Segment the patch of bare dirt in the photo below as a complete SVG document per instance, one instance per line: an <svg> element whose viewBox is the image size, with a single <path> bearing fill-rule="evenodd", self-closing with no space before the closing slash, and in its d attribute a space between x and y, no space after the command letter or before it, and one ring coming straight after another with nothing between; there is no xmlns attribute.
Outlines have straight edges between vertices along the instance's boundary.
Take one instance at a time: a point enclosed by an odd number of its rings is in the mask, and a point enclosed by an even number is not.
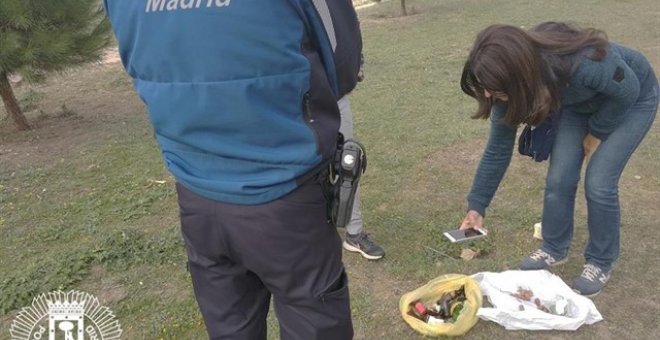
<svg viewBox="0 0 660 340"><path fill-rule="evenodd" d="M354 7L357 7L365 5L371 3L376 1L368 0L352 0Z"/></svg>
<svg viewBox="0 0 660 340"><path fill-rule="evenodd" d="M32 84L22 83L14 85L16 96L24 101L23 106L28 108L25 113L34 129L27 131L17 131L9 119L0 120L0 160L3 170L12 172L28 166L45 166L77 156L81 146L116 138L118 132L126 130L124 126L137 124L148 125L144 107L135 94L130 80L119 63L108 62L101 64L93 64L70 70L65 73L53 76L42 84ZM0 111L1 116L5 117L4 106Z"/></svg>
<svg viewBox="0 0 660 340"><path fill-rule="evenodd" d="M118 52L118 49L115 47L109 49L103 54L101 62L103 64L113 64L118 63L122 60L121 59Z"/></svg>
<svg viewBox="0 0 660 340"><path fill-rule="evenodd" d="M483 139L473 140L452 145L439 149L427 157L426 165L430 169L440 169L457 170L461 171L467 168L475 168L479 161L485 145L485 138Z"/></svg>
<svg viewBox="0 0 660 340"><path fill-rule="evenodd" d="M409 178L407 183L403 187L400 192L403 202L427 202L431 201L442 202L457 202L463 205L463 198L466 192L457 193L455 189L460 188L464 191L468 190L485 145L485 140L473 140L466 142L440 148L428 155L425 162L420 162L414 177ZM442 207L450 210L457 208L449 205Z"/></svg>
<svg viewBox="0 0 660 340"><path fill-rule="evenodd" d="M84 291L97 297L100 304L106 306L115 304L128 297L128 288L118 282L112 282L107 279L109 276L103 266L96 265L91 267L90 272L88 276L83 283L80 284L78 289Z"/></svg>

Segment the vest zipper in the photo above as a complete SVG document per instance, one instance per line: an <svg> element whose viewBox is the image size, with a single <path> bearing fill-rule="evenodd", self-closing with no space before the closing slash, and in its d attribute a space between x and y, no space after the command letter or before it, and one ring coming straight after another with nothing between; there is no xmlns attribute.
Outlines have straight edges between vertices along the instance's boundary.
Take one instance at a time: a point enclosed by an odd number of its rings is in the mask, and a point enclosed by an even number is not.
<svg viewBox="0 0 660 340"><path fill-rule="evenodd" d="M320 139L316 130L313 126L314 120L312 113L310 104L311 96L308 91L306 92L303 99L303 108L304 120L306 124L312 131L314 136L316 147L316 153L318 154L320 151Z"/></svg>

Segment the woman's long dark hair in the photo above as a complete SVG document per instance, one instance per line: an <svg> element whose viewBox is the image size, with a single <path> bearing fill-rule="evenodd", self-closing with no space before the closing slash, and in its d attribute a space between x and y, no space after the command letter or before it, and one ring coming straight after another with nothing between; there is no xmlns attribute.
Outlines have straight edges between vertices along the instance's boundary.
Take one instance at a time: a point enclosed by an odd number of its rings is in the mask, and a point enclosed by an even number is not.
<svg viewBox="0 0 660 340"><path fill-rule="evenodd" d="M488 118L495 100L493 96L486 98L484 91L508 96L508 109L503 121L512 126L517 126L522 123L537 125L544 121L551 112L557 111L560 107L561 92L568 82L574 64L582 51L592 51L587 57L594 60L601 60L607 53L607 38L604 32L593 29L579 29L565 23L555 22L546 22L537 26L530 31L526 31L518 27L509 25L492 25L479 33L463 69L461 81L461 90L478 101L479 107L473 118Z"/></svg>

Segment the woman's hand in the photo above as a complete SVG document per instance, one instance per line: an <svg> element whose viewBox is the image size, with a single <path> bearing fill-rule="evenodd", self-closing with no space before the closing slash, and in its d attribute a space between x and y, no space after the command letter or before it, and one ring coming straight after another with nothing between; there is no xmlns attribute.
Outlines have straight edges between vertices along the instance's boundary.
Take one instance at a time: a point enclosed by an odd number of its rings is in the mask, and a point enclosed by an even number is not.
<svg viewBox="0 0 660 340"><path fill-rule="evenodd" d="M592 155L596 150L600 144L601 140L589 133L584 139L583 141L583 145L584 155L586 162L588 163Z"/></svg>
<svg viewBox="0 0 660 340"><path fill-rule="evenodd" d="M474 210L470 210L462 222L460 229L465 229L472 228L485 230L483 227L483 216L476 211Z"/></svg>

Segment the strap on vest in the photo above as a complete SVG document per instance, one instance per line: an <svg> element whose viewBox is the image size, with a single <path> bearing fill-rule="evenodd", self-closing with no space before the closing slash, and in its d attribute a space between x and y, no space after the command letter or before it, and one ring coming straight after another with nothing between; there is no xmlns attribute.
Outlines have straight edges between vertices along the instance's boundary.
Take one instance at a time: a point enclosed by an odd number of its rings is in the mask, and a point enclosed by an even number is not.
<svg viewBox="0 0 660 340"><path fill-rule="evenodd" d="M336 36L332 19L326 0L313 0L313 3L319 15L322 20L326 33L331 44L333 52L336 50L337 43Z"/></svg>

